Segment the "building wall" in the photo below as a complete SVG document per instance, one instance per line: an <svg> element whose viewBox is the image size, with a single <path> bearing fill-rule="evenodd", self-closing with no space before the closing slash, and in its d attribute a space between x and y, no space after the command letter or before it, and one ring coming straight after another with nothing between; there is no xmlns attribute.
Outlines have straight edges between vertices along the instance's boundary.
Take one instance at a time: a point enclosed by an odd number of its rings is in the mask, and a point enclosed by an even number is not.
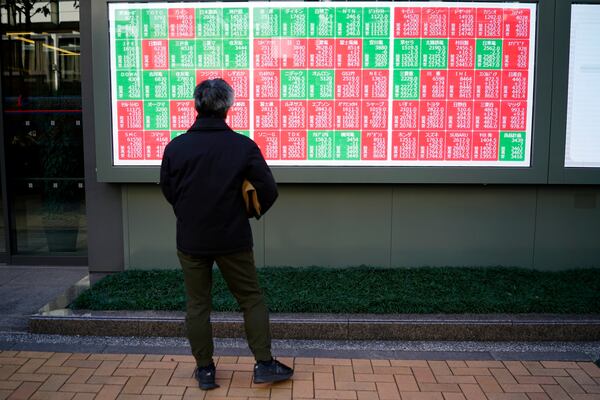
<svg viewBox="0 0 600 400"><path fill-rule="evenodd" d="M515 266L545 270L600 266L600 186L463 185L314 185L280 184L280 199L265 217L253 223L257 266L308 266L313 265L339 267L365 265L387 267L452 266ZM122 188L123 220L125 244L125 269L173 268L178 266L175 250L175 219L169 206L163 198L157 185L139 184L124 184Z"/></svg>

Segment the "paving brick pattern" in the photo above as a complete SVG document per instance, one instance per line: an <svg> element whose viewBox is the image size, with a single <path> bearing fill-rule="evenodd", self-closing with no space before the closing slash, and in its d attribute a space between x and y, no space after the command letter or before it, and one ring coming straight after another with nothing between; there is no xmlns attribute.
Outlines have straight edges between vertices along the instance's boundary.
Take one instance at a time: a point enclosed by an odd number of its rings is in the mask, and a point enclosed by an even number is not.
<svg viewBox="0 0 600 400"><path fill-rule="evenodd" d="M217 381L222 387L209 392L200 391L193 377L194 365L192 356L120 354L96 354L2 351L0 355L0 400L113 400L178 400L227 399L234 400L275 399L424 400L600 400L600 368L590 362L516 361L447 361L304 358L278 358L283 362L296 368L293 380L271 385L256 385L252 383L253 358L249 357L217 357Z"/></svg>

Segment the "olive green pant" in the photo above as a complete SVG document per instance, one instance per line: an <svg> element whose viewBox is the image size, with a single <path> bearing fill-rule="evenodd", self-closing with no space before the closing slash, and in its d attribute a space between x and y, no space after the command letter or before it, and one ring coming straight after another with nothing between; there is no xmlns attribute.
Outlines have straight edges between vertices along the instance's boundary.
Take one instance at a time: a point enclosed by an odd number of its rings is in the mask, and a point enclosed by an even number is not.
<svg viewBox="0 0 600 400"><path fill-rule="evenodd" d="M230 290L236 299L243 313L245 330L249 346L257 361L266 361L271 359L271 340L268 311L259 285L252 251L248 251L225 255L209 256L191 256L178 251L178 256L183 270L187 301L186 329L192 352L198 366L205 366L211 363L214 350L210 317L212 300L211 295L213 262L217 264Z"/></svg>

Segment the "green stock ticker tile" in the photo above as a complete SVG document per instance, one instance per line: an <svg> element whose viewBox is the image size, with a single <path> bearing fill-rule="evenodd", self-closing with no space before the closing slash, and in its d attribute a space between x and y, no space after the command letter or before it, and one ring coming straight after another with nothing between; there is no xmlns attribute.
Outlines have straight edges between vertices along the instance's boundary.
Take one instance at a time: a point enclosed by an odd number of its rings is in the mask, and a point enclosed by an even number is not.
<svg viewBox="0 0 600 400"><path fill-rule="evenodd" d="M223 39L199 39L196 43L196 67L202 69L223 69Z"/></svg>
<svg viewBox="0 0 600 400"><path fill-rule="evenodd" d="M499 161L525 161L525 150L526 132L500 132L499 151Z"/></svg>
<svg viewBox="0 0 600 400"><path fill-rule="evenodd" d="M149 130L168 130L170 126L170 112L169 101L146 101L144 104L144 129Z"/></svg>
<svg viewBox="0 0 600 400"><path fill-rule="evenodd" d="M223 35L223 10L219 8L196 8L196 38L221 38Z"/></svg>
<svg viewBox="0 0 600 400"><path fill-rule="evenodd" d="M281 11L281 37L306 37L308 32L308 8L283 8Z"/></svg>
<svg viewBox="0 0 600 400"><path fill-rule="evenodd" d="M170 40L169 45L169 65L171 69L194 69L195 67L196 40L184 40L178 39L176 40Z"/></svg>
<svg viewBox="0 0 600 400"><path fill-rule="evenodd" d="M249 40L245 39L225 39L223 42L223 65L224 69L248 69L250 64L250 49Z"/></svg>
<svg viewBox="0 0 600 400"><path fill-rule="evenodd" d="M446 69L448 62L448 39L432 38L434 39L422 39L421 56L421 67L428 69Z"/></svg>
<svg viewBox="0 0 600 400"><path fill-rule="evenodd" d="M409 69L419 68L421 64L420 58L421 58L421 39L394 39L394 68Z"/></svg>
<svg viewBox="0 0 600 400"><path fill-rule="evenodd" d="M223 11L223 38L249 38L249 29L250 25L248 8L225 8Z"/></svg>
<svg viewBox="0 0 600 400"><path fill-rule="evenodd" d="M115 40L116 67L118 69L123 69L136 70L141 69L141 43L137 40L130 40Z"/></svg>
<svg viewBox="0 0 600 400"><path fill-rule="evenodd" d="M393 99L412 100L419 100L420 80L420 70L414 69L416 70L394 70L393 77Z"/></svg>
<svg viewBox="0 0 600 400"><path fill-rule="evenodd" d="M334 37L335 23L335 9L331 8L309 8L308 13L308 37L315 38Z"/></svg>
<svg viewBox="0 0 600 400"><path fill-rule="evenodd" d="M334 148L334 131L308 131L308 136L307 140L308 144L308 160L333 160Z"/></svg>
<svg viewBox="0 0 600 400"><path fill-rule="evenodd" d="M386 7L369 8L364 8L363 18L364 16L363 33L364 37L374 37L389 38L390 34L390 8Z"/></svg>
<svg viewBox="0 0 600 400"><path fill-rule="evenodd" d="M502 39L476 39L476 69L501 69L502 65Z"/></svg>
<svg viewBox="0 0 600 400"><path fill-rule="evenodd" d="M308 70L308 99L317 100L334 99L335 75L334 70Z"/></svg>
<svg viewBox="0 0 600 400"><path fill-rule="evenodd" d="M180 71L170 71L170 95L171 99L188 100L192 99L194 90L196 85L195 70L182 70Z"/></svg>
<svg viewBox="0 0 600 400"><path fill-rule="evenodd" d="M161 70L159 71L143 71L143 95L145 99L154 99L158 100L163 99L169 99L169 72Z"/></svg>
<svg viewBox="0 0 600 400"><path fill-rule="evenodd" d="M142 9L142 38L147 39L151 39L168 38L168 9Z"/></svg>
<svg viewBox="0 0 600 400"><path fill-rule="evenodd" d="M256 8L254 11L254 20L253 22L254 36L267 38L278 37L281 35L280 24L281 14L281 10L276 8Z"/></svg>
<svg viewBox="0 0 600 400"><path fill-rule="evenodd" d="M281 99L307 99L307 70L281 70Z"/></svg>
<svg viewBox="0 0 600 400"><path fill-rule="evenodd" d="M115 31L115 39L136 39L140 38L141 24L141 14L140 10L135 10L119 9L114 11Z"/></svg>
<svg viewBox="0 0 600 400"><path fill-rule="evenodd" d="M117 100L127 100L142 99L142 83L140 71L134 71L122 70L116 72L117 78Z"/></svg>
<svg viewBox="0 0 600 400"><path fill-rule="evenodd" d="M390 51L390 46L389 39L363 39L363 67L367 69L386 69L389 67Z"/></svg>
<svg viewBox="0 0 600 400"><path fill-rule="evenodd" d="M361 135L360 131L335 131L335 138L334 142L335 146L334 158L337 160L360 160L360 155Z"/></svg>
<svg viewBox="0 0 600 400"><path fill-rule="evenodd" d="M363 18L362 13L362 8L352 7L340 7L336 9L336 28L335 35L341 38L362 37L362 30L361 30Z"/></svg>

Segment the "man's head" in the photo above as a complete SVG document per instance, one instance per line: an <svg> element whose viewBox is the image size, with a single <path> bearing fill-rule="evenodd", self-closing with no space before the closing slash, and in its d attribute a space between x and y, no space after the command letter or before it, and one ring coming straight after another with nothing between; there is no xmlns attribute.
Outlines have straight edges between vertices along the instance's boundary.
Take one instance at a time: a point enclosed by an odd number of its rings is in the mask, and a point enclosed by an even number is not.
<svg viewBox="0 0 600 400"><path fill-rule="evenodd" d="M195 107L199 117L210 117L225 118L229 109L233 105L234 99L234 92L230 85L222 79L218 78L202 81L195 89L194 93Z"/></svg>

